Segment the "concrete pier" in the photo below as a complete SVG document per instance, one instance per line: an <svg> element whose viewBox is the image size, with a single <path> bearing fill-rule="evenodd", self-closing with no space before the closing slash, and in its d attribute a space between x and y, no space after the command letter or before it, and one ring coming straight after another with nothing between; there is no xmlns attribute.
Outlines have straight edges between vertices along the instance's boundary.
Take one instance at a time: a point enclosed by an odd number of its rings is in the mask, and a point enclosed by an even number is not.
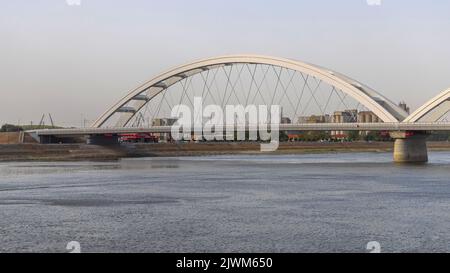
<svg viewBox="0 0 450 273"><path fill-rule="evenodd" d="M427 141L428 133L419 131L413 132L404 131L406 132L390 132L391 137L395 139L394 152L394 161L400 163L424 163L428 162L428 153L426 139Z"/></svg>

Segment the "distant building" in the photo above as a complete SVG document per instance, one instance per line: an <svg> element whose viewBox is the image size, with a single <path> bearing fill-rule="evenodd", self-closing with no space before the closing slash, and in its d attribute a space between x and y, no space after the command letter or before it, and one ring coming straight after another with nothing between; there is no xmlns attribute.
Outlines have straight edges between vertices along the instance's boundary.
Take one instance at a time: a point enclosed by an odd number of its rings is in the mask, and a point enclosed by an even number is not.
<svg viewBox="0 0 450 273"><path fill-rule="evenodd" d="M347 110L343 111L335 111L332 117L332 123L352 123L357 122L358 110Z"/></svg>
<svg viewBox="0 0 450 273"><path fill-rule="evenodd" d="M362 111L358 113L358 123L379 123L383 121L371 111ZM371 132L368 131L364 131L366 132L360 132L360 135L367 135Z"/></svg>
<svg viewBox="0 0 450 273"><path fill-rule="evenodd" d="M350 110L340 111L335 111L331 119L332 123L356 123L358 118L358 110L354 109ZM336 138L345 138L348 136L348 132L342 131L333 131L332 130L331 135Z"/></svg>
<svg viewBox="0 0 450 273"><path fill-rule="evenodd" d="M292 124L292 120L290 118L286 117L282 117L280 123L283 124Z"/></svg>
<svg viewBox="0 0 450 273"><path fill-rule="evenodd" d="M371 111L362 111L358 113L357 118L357 122L360 123L376 123L383 122Z"/></svg>
<svg viewBox="0 0 450 273"><path fill-rule="evenodd" d="M399 103L399 107L403 109L403 110L409 114L410 114L410 107L408 107L406 103L403 101Z"/></svg>
<svg viewBox="0 0 450 273"><path fill-rule="evenodd" d="M159 126L170 126L174 125L177 121L177 119L171 118L157 118L152 120L152 126L158 127ZM171 139L170 134L166 133L161 133L159 134L154 134L162 141L168 141Z"/></svg>
<svg viewBox="0 0 450 273"><path fill-rule="evenodd" d="M310 116L304 116L298 117L297 123L300 124L309 124L326 123L330 123L331 121L331 116L329 115L312 115ZM293 141L297 139L301 139L304 138L305 134L308 134L312 132L289 131L287 132L289 140L289 141Z"/></svg>
<svg viewBox="0 0 450 273"><path fill-rule="evenodd" d="M310 117L311 116L302 116L298 118L298 122L296 123L300 124L304 124L309 122L308 121Z"/></svg>
<svg viewBox="0 0 450 273"><path fill-rule="evenodd" d="M156 118L158 119L153 119L152 124L152 126L170 126L174 125L177 121L177 119L171 118Z"/></svg>
<svg viewBox="0 0 450 273"><path fill-rule="evenodd" d="M298 122L299 124L303 124L308 123L308 124L325 123L330 123L331 121L331 116L329 115L312 115L310 116L300 117L298 118Z"/></svg>

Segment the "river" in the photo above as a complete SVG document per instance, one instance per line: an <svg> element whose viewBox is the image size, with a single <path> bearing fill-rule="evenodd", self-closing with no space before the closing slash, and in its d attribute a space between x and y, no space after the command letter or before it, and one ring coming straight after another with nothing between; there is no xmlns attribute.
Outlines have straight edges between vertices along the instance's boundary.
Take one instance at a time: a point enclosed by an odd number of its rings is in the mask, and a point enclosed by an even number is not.
<svg viewBox="0 0 450 273"><path fill-rule="evenodd" d="M71 241L80 242L82 252L366 252L366 244L371 241L380 242L382 252L450 252L450 152L433 152L430 156L430 163L425 165L399 165L391 162L391 153L357 153L302 155L250 155L127 159L111 162L57 162L0 163L0 252L66 252L66 244Z"/></svg>

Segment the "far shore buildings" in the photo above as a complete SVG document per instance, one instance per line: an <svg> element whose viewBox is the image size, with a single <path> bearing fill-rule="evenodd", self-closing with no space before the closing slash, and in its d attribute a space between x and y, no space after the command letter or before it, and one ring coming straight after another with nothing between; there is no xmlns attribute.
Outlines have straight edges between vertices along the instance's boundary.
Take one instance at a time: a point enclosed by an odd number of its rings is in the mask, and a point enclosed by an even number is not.
<svg viewBox="0 0 450 273"><path fill-rule="evenodd" d="M333 114L332 123L378 123L383 122L371 111L367 111L349 110L344 111L338 111ZM331 134L332 137L339 139L348 138L349 133L345 131L332 131ZM362 134L367 134L370 132L359 132Z"/></svg>
<svg viewBox="0 0 450 273"><path fill-rule="evenodd" d="M356 109L348 109L341 111L336 111L332 114L314 115L297 117L297 120L293 120L289 117L285 117L282 113L280 121L281 124L292 124L296 122L299 124L309 124L332 123L382 123L383 121L371 111L364 110L363 112ZM152 126L171 126L176 123L177 119L169 118L160 118L152 120ZM333 139L345 139L350 136L350 132L346 131L330 131L329 136ZM305 134L311 134L311 132L286 131L287 135L290 140L303 139ZM399 107L409 114L410 108L403 102L399 103ZM170 134L157 134L160 138L160 140L170 140ZM370 132L364 131L359 133L362 135L367 135Z"/></svg>
<svg viewBox="0 0 450 273"><path fill-rule="evenodd" d="M281 121L280 124L292 124L292 120L290 118L286 117L281 117Z"/></svg>
<svg viewBox="0 0 450 273"><path fill-rule="evenodd" d="M353 110L337 111L333 113L332 119L332 123L356 123L358 120L358 110ZM331 136L338 139L345 138L348 136L348 132L342 131L331 131Z"/></svg>
<svg viewBox="0 0 450 273"><path fill-rule="evenodd" d="M383 121L371 111L359 111L355 109L350 109L342 111L336 111L331 115L319 115L303 116L298 118L298 124L324 123L379 123ZM349 136L349 132L343 131L331 131L330 134L332 138L339 139L344 139ZM405 112L409 113L410 109L404 101L398 104ZM299 135L291 131L290 139L294 139ZM362 134L367 134L370 132L359 132Z"/></svg>
<svg viewBox="0 0 450 273"><path fill-rule="evenodd" d="M298 123L301 124L307 123L311 124L324 123L331 123L332 119L333 118L329 115L313 115L309 116L301 117L298 119Z"/></svg>
<svg viewBox="0 0 450 273"><path fill-rule="evenodd" d="M336 111L331 115L326 114L324 115L319 115L303 116L298 118L298 124L307 124L330 123L376 123L381 121L373 112L369 111L359 111L355 109L351 109L347 110L341 111ZM335 139L344 139L349 136L349 132L343 131L331 131L330 136ZM290 140L302 138L300 132L293 132L291 131L287 133ZM361 133L367 133L366 131Z"/></svg>

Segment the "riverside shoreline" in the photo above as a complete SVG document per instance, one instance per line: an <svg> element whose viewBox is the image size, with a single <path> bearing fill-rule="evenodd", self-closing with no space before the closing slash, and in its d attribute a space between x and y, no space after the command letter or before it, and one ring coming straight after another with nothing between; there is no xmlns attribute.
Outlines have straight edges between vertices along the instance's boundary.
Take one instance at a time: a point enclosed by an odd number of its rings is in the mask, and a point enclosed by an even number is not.
<svg viewBox="0 0 450 273"><path fill-rule="evenodd" d="M0 162L25 161L94 161L117 160L123 158L146 157L168 157L191 156L227 155L234 154L260 154L260 143L179 143L175 144L167 143L161 143L159 144L129 144L113 146L103 146L80 144L55 144L51 145L31 144L12 144L0 145ZM303 154L326 153L369 152L391 152L393 149L393 142L359 142L337 143L301 142L294 143L280 143L279 149L271 154ZM428 142L428 149L431 151L450 151L450 142Z"/></svg>

